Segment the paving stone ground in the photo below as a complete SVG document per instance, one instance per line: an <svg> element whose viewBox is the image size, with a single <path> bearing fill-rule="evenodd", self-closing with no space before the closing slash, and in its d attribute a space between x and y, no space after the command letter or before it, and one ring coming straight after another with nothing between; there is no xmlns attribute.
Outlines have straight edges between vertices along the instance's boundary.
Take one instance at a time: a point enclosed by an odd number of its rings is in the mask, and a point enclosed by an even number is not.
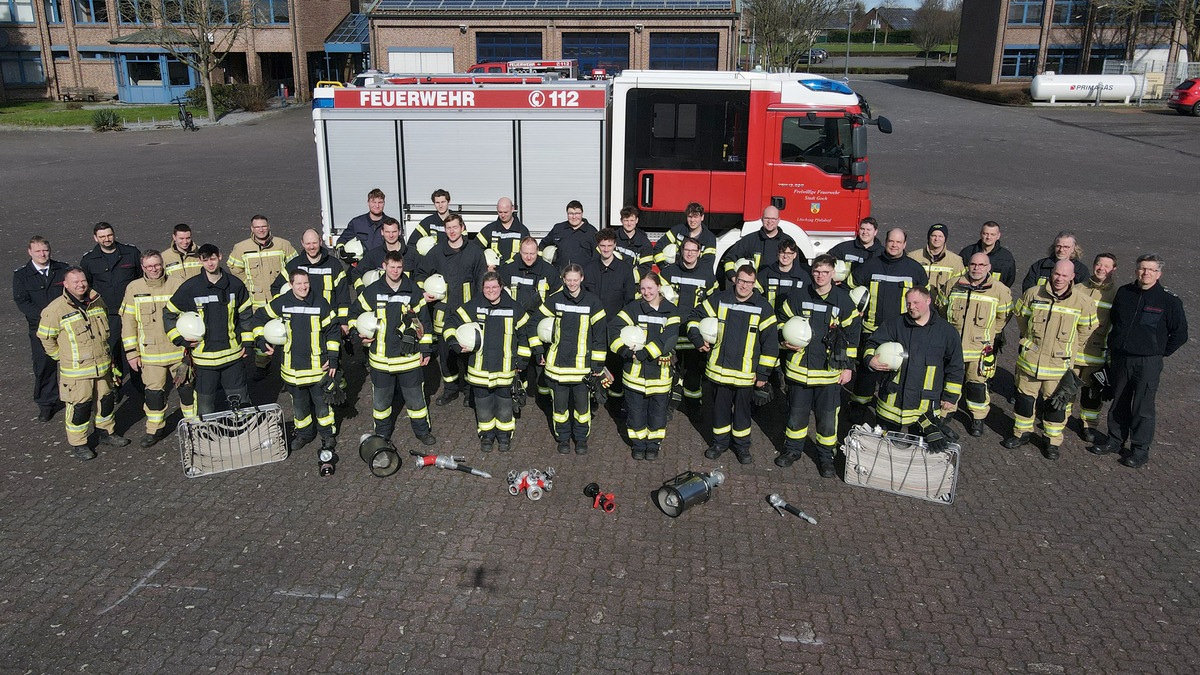
<svg viewBox="0 0 1200 675"><path fill-rule="evenodd" d="M44 426L34 420L24 327L12 303L0 305L0 345L10 357L0 396L0 651L4 672L172 672L295 671L618 672L1196 672L1200 667L1200 547L1197 540L1197 347L1193 341L1170 360L1160 393L1159 435L1149 467L1135 472L1085 452L1071 425L1061 461L1047 462L1033 448L1001 449L1011 411L1000 396L985 437L965 441L956 502L945 506L819 479L811 460L783 470L770 463L783 432L779 413L762 415L754 427L752 466L704 460L706 411L671 420L662 461L631 461L610 412L599 413L589 456L557 455L541 410L526 408L513 454L479 456L471 413L458 402L431 411L440 453L460 453L497 477L489 481L455 472L406 467L391 479L372 478L356 455L354 439L370 427L369 392L355 376L356 403L342 424L341 460L335 477L320 479L311 446L280 463L199 479L184 478L174 437L152 449L104 449L88 464L69 458L60 415ZM1104 248L1119 256L1118 276L1128 280L1136 253L1159 249L1169 260L1164 280L1197 316L1195 185L1200 153L1196 121L1166 113L993 107L908 89L895 80L854 82L896 127L895 135L871 137L875 212L886 225L903 225L920 240L931 222L948 223L954 249L971 241L983 220L999 220L1022 268L1042 254L1057 229L1075 229L1089 257ZM235 127L117 134L0 133L3 255L21 265L28 235L47 234L59 259L74 261L89 247L92 221L114 222L120 239L146 247L167 245L171 225L182 221L226 247L246 235L250 214L264 212L289 240L319 220L310 122L303 111L288 111ZM709 503L670 520L650 505L650 492L676 473L724 466L729 478ZM502 479L509 469L556 467L555 487L539 503L508 495ZM764 498L775 491L817 518L817 526L775 514ZM618 496L614 514L593 511L582 487L593 480ZM143 433L139 400L122 404L117 427L135 440ZM255 401L285 400L274 377L253 387ZM406 449L412 440L403 421L395 436Z"/></svg>

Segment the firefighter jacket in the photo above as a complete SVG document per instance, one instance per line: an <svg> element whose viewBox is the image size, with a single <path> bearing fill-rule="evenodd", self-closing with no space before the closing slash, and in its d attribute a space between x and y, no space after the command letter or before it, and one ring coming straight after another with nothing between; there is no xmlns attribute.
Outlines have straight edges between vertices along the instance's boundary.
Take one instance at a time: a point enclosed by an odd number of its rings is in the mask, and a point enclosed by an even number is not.
<svg viewBox="0 0 1200 675"><path fill-rule="evenodd" d="M176 326L179 314L189 311L199 313L205 325L205 334L191 353L197 367L217 367L240 361L244 344L252 342L253 305L246 287L239 279L228 273L223 273L216 282L210 281L207 274L200 274L183 282L163 310L163 322L169 338L177 345L186 347L186 341L179 333Z"/></svg>
<svg viewBox="0 0 1200 675"><path fill-rule="evenodd" d="M184 281L182 269L179 277L166 275L154 280L144 277L133 282L127 288L121 311L122 318L121 327L123 348L128 358L140 357L143 364L164 366L180 362L184 355L184 348L176 344L168 337L162 313L172 297Z"/></svg>
<svg viewBox="0 0 1200 675"><path fill-rule="evenodd" d="M877 237L871 245L865 246L856 238L838 244L829 250L829 254L842 261L846 262L850 267L851 272L860 265L873 258L884 255L884 249Z"/></svg>
<svg viewBox="0 0 1200 675"><path fill-rule="evenodd" d="M1107 343L1110 315L1113 300L1118 288L1111 280L1103 284L1096 282L1093 278L1089 278L1085 283L1075 285L1075 291L1088 294L1096 301L1097 323L1083 350L1081 363L1076 365L1097 366L1102 366L1106 363L1108 352Z"/></svg>
<svg viewBox="0 0 1200 675"><path fill-rule="evenodd" d="M923 267L916 261L905 256L892 258L882 253L853 268L852 276L847 279L851 287L866 286L869 292L869 299L863 320L863 329L866 334L873 332L885 321L900 315L906 311L906 294L909 289L919 286L927 286L928 278Z"/></svg>
<svg viewBox="0 0 1200 675"><path fill-rule="evenodd" d="M229 271L246 286L255 308L264 306L272 297L271 287L284 269L285 264L296 255L296 251L290 242L278 237L271 237L261 245L252 237L235 244L228 257Z"/></svg>
<svg viewBox="0 0 1200 675"><path fill-rule="evenodd" d="M98 244L81 259L80 267L84 270L90 287L102 297L109 312L115 315L119 312L126 288L130 282L141 277L140 252L135 246L114 242L115 252L110 254L104 253Z"/></svg>
<svg viewBox="0 0 1200 675"><path fill-rule="evenodd" d="M980 252L985 252L988 256L992 267L991 276L1011 289L1015 282L1016 272L1016 264L1012 253L999 242L996 242L991 251L985 251L981 240L966 247L959 252L959 256L966 265L973 255Z"/></svg>
<svg viewBox="0 0 1200 675"><path fill-rule="evenodd" d="M341 334L335 309L323 298L311 289L304 299L289 291L274 298L255 313L253 332L261 350L265 352L264 327L269 320L281 319L287 328L287 338L283 346L274 346L275 350L282 353L281 377L285 383L297 386L305 386L319 383L324 376L325 368L336 369L341 345Z"/></svg>
<svg viewBox="0 0 1200 675"><path fill-rule="evenodd" d="M1034 262L1030 267L1022 283L1022 294L1031 288L1044 284L1051 278L1054 268L1058 261L1052 257L1047 257ZM1075 272L1073 283L1078 284L1087 280L1090 276L1090 271L1086 265L1077 259L1072 260Z"/></svg>
<svg viewBox="0 0 1200 675"><path fill-rule="evenodd" d="M1002 332L1012 312L1013 306L1010 289L990 276L978 285L972 285L967 276L963 275L949 281L943 286L939 296L939 308L945 318L960 334L964 361L975 361L981 359L984 346L994 344L996 335Z"/></svg>
<svg viewBox="0 0 1200 675"><path fill-rule="evenodd" d="M716 237L708 228L702 225L699 232L694 234L689 231L688 225L684 223L671 228L658 242L656 248L655 260L661 269L665 265L675 263L682 260L681 252L683 240L689 236L697 240L700 245L700 257L697 264L702 266L715 264L716 259ZM668 260L663 250L669 243L677 246L679 250L676 260Z"/></svg>
<svg viewBox="0 0 1200 675"><path fill-rule="evenodd" d="M608 320L614 318L618 312L638 294L638 276L633 266L627 261L615 256L606 265L597 254L597 257L583 265L583 289L600 297Z"/></svg>
<svg viewBox="0 0 1200 675"><path fill-rule="evenodd" d="M525 369L532 354L531 337L536 329L525 309L506 293L502 292L496 303L491 303L482 295L459 307L454 316L447 319L448 327L446 338L451 349L461 353L455 330L465 322L474 322L482 328L481 342L473 352L464 355L467 362L466 379L469 384L480 387L493 388L512 385L515 371Z"/></svg>
<svg viewBox="0 0 1200 675"><path fill-rule="evenodd" d="M557 247L557 253L554 264L560 271L571 263L583 265L595 256L597 229L584 219L579 228L572 228L568 221L556 223L540 243L540 248L544 249L548 246L552 245Z"/></svg>
<svg viewBox="0 0 1200 675"><path fill-rule="evenodd" d="M681 261L668 264L660 268L660 277L672 287L678 294L676 303L681 320L680 334L676 346L676 350L692 350L696 348L688 337L684 326L695 306L714 293L718 292L718 284L712 266L698 261L695 267L687 269Z"/></svg>
<svg viewBox="0 0 1200 675"><path fill-rule="evenodd" d="M435 213L425 217L415 226L409 237L408 242L409 247L415 249L417 241L421 238L426 236L433 235L437 237L438 243L446 241L445 230L445 226L442 217L435 212ZM464 229L464 239L467 236Z"/></svg>
<svg viewBox="0 0 1200 675"><path fill-rule="evenodd" d="M44 274L37 269L31 261L13 271L13 298L19 309L26 318L30 332L36 332L40 322L42 310L64 293L63 283L68 265L51 259L47 265L47 272Z"/></svg>
<svg viewBox="0 0 1200 675"><path fill-rule="evenodd" d="M886 342L897 342L903 345L908 355L899 370L884 373L877 401L878 409L889 419L899 419L902 411L909 412L919 410L923 401L933 402L942 401L957 405L962 392L965 370L960 336L956 330L935 312L931 312L927 323L923 326L917 323L906 313L885 321L867 340L862 359L867 360L872 358L878 346Z"/></svg>
<svg viewBox="0 0 1200 675"><path fill-rule="evenodd" d="M677 307L666 299L660 298L659 308L655 308L647 301L639 299L628 304L609 322L608 337L611 350L624 360L622 380L625 386L648 396L670 393L674 380L670 359L679 338L681 318ZM634 354L621 338L622 329L629 326L638 326L646 331L647 339L645 346Z"/></svg>
<svg viewBox="0 0 1200 675"><path fill-rule="evenodd" d="M514 260L519 256L521 242L524 237L531 236L528 229L515 214L511 223L507 228L497 219L484 226L476 236L476 239L483 248L495 251L502 265Z"/></svg>
<svg viewBox="0 0 1200 675"><path fill-rule="evenodd" d="M344 230L340 233L335 243L335 248L341 249L347 243L356 238L363 246L364 251L383 245L384 242L381 235L382 221L390 216L385 213L381 213L378 219L373 219L369 211L351 219Z"/></svg>
<svg viewBox="0 0 1200 675"><path fill-rule="evenodd" d="M615 251L633 266L638 273L639 278L649 271L655 260L655 250L647 235L641 230L636 228L631 236L623 227L615 227L617 239Z"/></svg>
<svg viewBox="0 0 1200 675"><path fill-rule="evenodd" d="M108 345L109 329L108 310L100 294L89 288L87 299L80 301L65 291L41 312L37 334L47 355L58 362L60 378L98 378L108 376L112 368L111 356Z"/></svg>
<svg viewBox="0 0 1200 675"><path fill-rule="evenodd" d="M607 318L599 297L580 288L578 295L572 297L567 288L563 287L550 294L538 311L536 317L539 321L546 317L554 318L554 343L545 346L545 373L548 378L561 384L582 382L590 373L599 373L603 369L607 351L606 334ZM540 352L540 342L535 335L534 342L535 351Z"/></svg>
<svg viewBox="0 0 1200 675"><path fill-rule="evenodd" d="M966 269L963 259L956 254L946 250L936 256L932 255L926 247L908 253L908 257L919 262L926 273L928 289L932 293L935 305L940 302L939 294L947 283L963 274Z"/></svg>
<svg viewBox="0 0 1200 675"><path fill-rule="evenodd" d="M388 373L406 372L419 369L423 358L431 353L433 348L432 320L421 290L407 275L401 277L399 285L394 289L385 277L366 287L358 296L359 311L356 316L364 312L372 312L379 322L373 341L368 348L368 361L371 368ZM406 346L404 333L416 328L421 335L416 347ZM355 325L357 319L351 319L351 327Z"/></svg>
<svg viewBox="0 0 1200 675"><path fill-rule="evenodd" d="M401 240L397 242L397 248L389 249L386 244L375 247L366 251L355 267L349 269L348 273L352 278L352 285L357 292L363 288L362 278L369 270L382 270L386 261L386 256L392 249L400 252L404 259L404 271L409 274L416 269L417 257L415 248L410 247Z"/></svg>
<svg viewBox="0 0 1200 675"><path fill-rule="evenodd" d="M756 271L762 267L778 261L778 251L780 244L786 241L795 242L791 236L778 229L774 237L768 237L763 228L742 237L725 252L721 260L721 275L728 280L733 279L736 272L736 264L739 259L748 259ZM807 264L807 259L802 253L798 253L795 263L799 263L803 266Z"/></svg>
<svg viewBox="0 0 1200 675"><path fill-rule="evenodd" d="M562 285L557 269L539 256L535 258L533 264L527 266L519 254L516 259L500 266L497 270L509 295L529 312L533 312L539 308L549 294L558 289Z"/></svg>
<svg viewBox="0 0 1200 675"><path fill-rule="evenodd" d="M735 289L731 288L709 297L695 307L687 323L687 334L697 350L705 344L699 330L700 320L715 316L719 322L717 341L709 352L705 371L709 379L720 384L737 387L752 387L759 381L766 381L771 372L778 366L779 342L776 317L773 309L761 294L754 292L744 301L737 299Z"/></svg>
<svg viewBox="0 0 1200 675"><path fill-rule="evenodd" d="M1014 315L1019 325L1021 338L1016 367L1033 378L1041 380L1058 379L1082 357L1082 352L1097 324L1096 302L1089 294L1080 291L1073 285L1063 297L1054 296L1048 282L1027 290L1014 307Z"/></svg>
<svg viewBox="0 0 1200 675"><path fill-rule="evenodd" d="M1110 327L1107 344L1111 355L1134 356L1170 356L1188 340L1188 328L1181 298L1158 283L1148 289L1141 289L1135 282L1120 287L1114 297L1110 315Z"/></svg>
<svg viewBox="0 0 1200 675"><path fill-rule="evenodd" d="M164 271L167 275L176 279L179 283L202 272L203 266L198 256L198 247L194 242L186 252L179 251L172 242L169 246L162 250L164 265Z"/></svg>
<svg viewBox="0 0 1200 675"><path fill-rule="evenodd" d="M790 295L781 304L778 316L781 324L796 315L807 319L812 332L809 344L800 351L781 349L784 376L789 380L809 387L837 384L843 370L853 368L861 335L861 317L847 290L835 285L822 297L811 284Z"/></svg>
<svg viewBox="0 0 1200 675"><path fill-rule="evenodd" d="M464 237L459 248L453 248L448 241L440 242L421 259L414 279L423 289L425 280L433 274L441 274L445 279L448 290L444 299L435 303L432 309L435 313L435 330L442 330L443 317L454 313L458 308L478 294L481 279L487 269L482 250L478 245Z"/></svg>
<svg viewBox="0 0 1200 675"><path fill-rule="evenodd" d="M302 252L287 262L284 270L273 285L272 295L276 295L282 290L283 284L289 282L292 273L297 270L308 271L310 282L310 293L317 295L333 308L336 322L347 325L349 318L349 307L351 303L350 280L346 265L339 259L335 257L326 249L322 247L318 261L311 261L306 252Z"/></svg>
<svg viewBox="0 0 1200 675"><path fill-rule="evenodd" d="M763 267L759 272L756 282L756 289L765 296L767 300L776 310L777 314L788 296L812 285L811 277L804 265L794 261L789 271L781 270L779 262L775 261Z"/></svg>

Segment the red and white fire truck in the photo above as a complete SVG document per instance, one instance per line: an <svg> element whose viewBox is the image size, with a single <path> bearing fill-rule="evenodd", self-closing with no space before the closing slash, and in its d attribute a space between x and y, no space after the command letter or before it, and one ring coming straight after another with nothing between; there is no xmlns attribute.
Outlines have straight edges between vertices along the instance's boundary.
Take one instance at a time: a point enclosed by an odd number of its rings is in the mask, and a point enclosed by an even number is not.
<svg viewBox="0 0 1200 675"><path fill-rule="evenodd" d="M501 197L512 197L523 223L538 237L564 218L566 202L579 199L594 226L619 225L619 209L632 203L642 211L641 225L652 237L682 222L687 203L698 202L707 210L706 224L721 238L722 250L743 234L758 229L763 208L771 204L780 209L784 226L810 258L852 236L860 219L870 213L866 127L892 130L886 118L871 118L860 98L843 83L808 74L747 72L625 71L611 81L588 81L489 77L476 81L470 76L414 76L369 89L317 89L313 104L324 232L331 239L364 210L367 191L379 187L388 195L387 212L410 225L432 212L431 192L446 188L472 231L495 218L495 202Z"/></svg>

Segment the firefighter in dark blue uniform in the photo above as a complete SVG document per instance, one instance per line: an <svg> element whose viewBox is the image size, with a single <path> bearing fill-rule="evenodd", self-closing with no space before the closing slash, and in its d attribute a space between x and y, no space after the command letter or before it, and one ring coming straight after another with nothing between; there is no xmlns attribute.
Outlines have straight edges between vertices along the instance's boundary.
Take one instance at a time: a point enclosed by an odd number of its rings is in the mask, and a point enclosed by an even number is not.
<svg viewBox="0 0 1200 675"><path fill-rule="evenodd" d="M57 363L47 355L37 332L42 310L53 300L63 295L63 283L68 264L51 259L51 245L44 237L35 236L30 239L28 247L30 262L14 270L13 281L13 300L27 320L32 357L33 379L33 399L39 410L38 420L45 423L51 420L60 403L58 390Z"/></svg>
<svg viewBox="0 0 1200 675"><path fill-rule="evenodd" d="M490 249L495 252L501 265L514 260L518 257L521 244L525 237L530 236L529 230L514 213L514 206L510 198L505 197L498 200L496 208L498 218L484 226L476 236L476 240L485 250Z"/></svg>
<svg viewBox="0 0 1200 675"><path fill-rule="evenodd" d="M655 249L646 234L638 228L641 213L635 206L626 206L621 209L620 213L621 227L616 229L616 249L617 253L632 264L638 272L639 279L649 271L655 260Z"/></svg>
<svg viewBox="0 0 1200 675"><path fill-rule="evenodd" d="M557 252L552 262L561 271L565 271L566 267L572 264L584 265L595 256L595 249L597 229L585 220L583 213L583 206L578 200L572 200L567 204L566 211L567 219L554 225L549 232L540 242L540 246L543 250L549 246L556 246Z"/></svg>
<svg viewBox="0 0 1200 675"><path fill-rule="evenodd" d="M673 385L671 358L679 337L681 318L675 305L663 298L660 293L662 281L658 274L650 272L640 280L640 298L628 304L609 322L608 337L611 348L623 361L622 378L626 394L626 425L634 459L656 460L665 437L670 393ZM631 346L624 341L623 328L638 327L645 331L645 343Z"/></svg>
<svg viewBox="0 0 1200 675"><path fill-rule="evenodd" d="M690 237L684 237L679 245L678 261L661 265L660 277L677 293L676 303L682 321L686 321L695 307L709 296L718 291L718 285L712 265L701 263L701 243ZM676 351L681 379L681 391L673 398L681 398L688 402L689 407L699 406L702 396L702 384L705 367L705 354L697 350L688 337L685 330L681 329Z"/></svg>
<svg viewBox="0 0 1200 675"><path fill-rule="evenodd" d="M343 246L353 239L357 239L362 246L364 252L382 244L381 229L385 220L389 218L384 212L385 195L379 188L370 190L367 197L368 212L351 219L336 241L335 249L340 258L349 262L354 258L346 254Z"/></svg>
<svg viewBox="0 0 1200 675"><path fill-rule="evenodd" d="M779 228L780 216L778 209L769 205L764 209L761 219L761 228L744 236L726 251L722 257L720 268L720 275L727 282L732 280L739 260L749 260L751 265L758 270L777 261L779 248L786 242L795 244L794 239ZM802 267L807 267L807 259L802 257L799 262Z"/></svg>
<svg viewBox="0 0 1200 675"><path fill-rule="evenodd" d="M84 271L92 289L99 293L109 311L109 342L113 365L119 379L128 376L129 372L121 342L121 323L120 312L126 288L131 281L141 277L140 254L139 248L116 241L114 228L108 222L99 222L93 228L96 246L82 257L80 266ZM121 396L118 387L118 401Z"/></svg>

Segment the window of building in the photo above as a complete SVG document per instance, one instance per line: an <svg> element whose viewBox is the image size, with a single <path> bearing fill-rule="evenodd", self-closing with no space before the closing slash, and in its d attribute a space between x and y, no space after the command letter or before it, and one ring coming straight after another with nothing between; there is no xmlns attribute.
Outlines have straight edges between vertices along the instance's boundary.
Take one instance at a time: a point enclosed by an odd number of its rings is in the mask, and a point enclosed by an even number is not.
<svg viewBox="0 0 1200 675"><path fill-rule="evenodd" d="M127 81L128 86L162 86L161 57L157 54L129 54L125 58Z"/></svg>
<svg viewBox="0 0 1200 675"><path fill-rule="evenodd" d="M120 22L126 24L153 24L155 19L152 6L152 0L119 0L117 4Z"/></svg>
<svg viewBox="0 0 1200 675"><path fill-rule="evenodd" d="M254 8L256 20L260 23L273 24L289 24L289 17L287 0L254 0Z"/></svg>
<svg viewBox="0 0 1200 675"><path fill-rule="evenodd" d="M0 0L0 23L35 23L35 18L33 0Z"/></svg>
<svg viewBox="0 0 1200 675"><path fill-rule="evenodd" d="M108 23L109 19L107 5L105 0L72 0L72 5L74 9L74 21L79 24L104 23Z"/></svg>
<svg viewBox="0 0 1200 675"><path fill-rule="evenodd" d="M241 22L242 3L238 0L211 0L209 8L211 23L218 24L224 23L235 24Z"/></svg>
<svg viewBox="0 0 1200 675"><path fill-rule="evenodd" d="M1053 12L1053 16L1052 20L1054 24L1063 25L1075 25L1085 23L1087 12L1088 0L1054 0Z"/></svg>
<svg viewBox="0 0 1200 675"><path fill-rule="evenodd" d="M518 59L542 59L542 34L537 32L519 33L481 32L476 34L476 61L480 63L491 62L500 62Z"/></svg>
<svg viewBox="0 0 1200 675"><path fill-rule="evenodd" d="M1003 53L1000 75L1002 77L1033 77L1037 71L1037 58L1038 50L1035 46L1031 48L1006 48Z"/></svg>
<svg viewBox="0 0 1200 675"><path fill-rule="evenodd" d="M1044 0L1010 0L1008 15L1008 23L1020 25L1040 25L1042 20L1044 4Z"/></svg>
<svg viewBox="0 0 1200 675"><path fill-rule="evenodd" d="M685 33L655 32L650 35L649 64L650 69L703 70L717 70L719 61L719 33Z"/></svg>
<svg viewBox="0 0 1200 675"><path fill-rule="evenodd" d="M44 0L44 9L47 20L48 23L55 24L62 23L62 18L60 0Z"/></svg>
<svg viewBox="0 0 1200 675"><path fill-rule="evenodd" d="M1070 48L1051 48L1047 50L1046 60L1044 70L1062 74L1074 74L1079 73L1081 50L1075 46Z"/></svg>
<svg viewBox="0 0 1200 675"><path fill-rule="evenodd" d="M4 83L11 85L22 85L41 84L45 83L45 73L40 53L33 51L27 52L0 52L0 71L3 75Z"/></svg>
<svg viewBox="0 0 1200 675"><path fill-rule="evenodd" d="M564 59L578 59L580 74L588 74L593 70L598 68L607 69L609 76L629 68L629 33L562 33L562 53Z"/></svg>
<svg viewBox="0 0 1200 675"><path fill-rule="evenodd" d="M184 22L183 9L182 0L162 0L162 17L164 22L178 24Z"/></svg>

